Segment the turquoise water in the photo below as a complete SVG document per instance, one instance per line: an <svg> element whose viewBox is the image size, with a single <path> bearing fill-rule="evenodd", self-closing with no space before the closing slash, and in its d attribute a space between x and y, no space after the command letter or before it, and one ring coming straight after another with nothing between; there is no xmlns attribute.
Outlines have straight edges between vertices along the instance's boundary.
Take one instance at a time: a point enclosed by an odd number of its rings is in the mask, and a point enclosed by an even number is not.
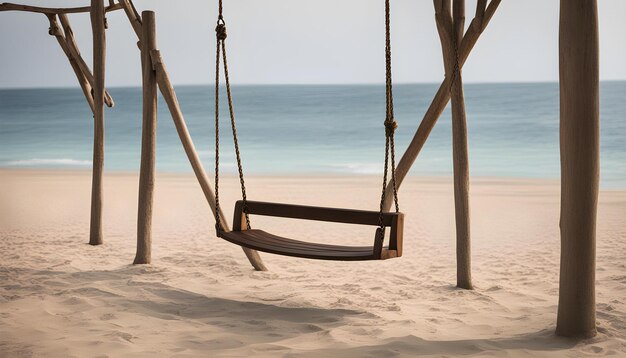
<svg viewBox="0 0 626 358"><path fill-rule="evenodd" d="M234 98L245 171L255 174L297 174L318 173L375 174L381 172L383 156L384 87L380 85L282 85L278 86L235 86ZM476 176L559 178L558 83L539 83L535 84L467 84L465 89L469 132L471 175ZM90 168L92 146L92 117L80 89L38 89L0 90L0 167L73 168ZM138 170L141 133L141 93L139 88L110 88L116 107L106 110L106 170ZM603 187L626 188L626 82L606 82L601 85L601 175ZM178 86L177 92L189 129L208 171L212 171L213 145L212 89L207 86ZM396 110L398 157L405 150L437 88L433 83L394 86ZM448 108L440 119L411 171L412 175L450 175L452 171L450 114ZM160 100L157 146L157 170L179 172L191 171L164 103ZM222 159L224 171L235 172L232 144L224 102Z"/></svg>

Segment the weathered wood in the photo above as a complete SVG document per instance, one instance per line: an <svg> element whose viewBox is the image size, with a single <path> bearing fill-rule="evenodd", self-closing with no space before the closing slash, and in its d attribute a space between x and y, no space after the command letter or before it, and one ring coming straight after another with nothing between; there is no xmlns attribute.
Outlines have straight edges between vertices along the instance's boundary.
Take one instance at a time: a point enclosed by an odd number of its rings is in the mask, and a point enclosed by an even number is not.
<svg viewBox="0 0 626 358"><path fill-rule="evenodd" d="M59 14L58 16L65 35L65 38L70 55L79 67L87 81L89 82L91 88L94 86L94 78L92 73L88 66L84 60L81 55L75 39L74 34L66 14ZM114 107L114 101L109 93L105 88L105 104L109 107Z"/></svg>
<svg viewBox="0 0 626 358"><path fill-rule="evenodd" d="M454 30L451 42L455 48L450 50L455 56L450 62L447 71L454 78L451 91L453 150L453 164L454 186L456 234L457 280L457 288L472 289L471 270L470 214L469 201L469 160L466 116L463 85L461 68L456 64L458 51L463 36L465 17L464 18L465 9L464 0L454 0Z"/></svg>
<svg viewBox="0 0 626 358"><path fill-rule="evenodd" d="M55 15L51 14L47 14L50 23L49 34L54 36L68 59L73 70L87 102L92 112L94 111L94 103L92 93L92 88L74 57L72 56L67 39L64 36L59 26Z"/></svg>
<svg viewBox="0 0 626 358"><path fill-rule="evenodd" d="M372 246L353 247L347 248L335 247L331 245L324 245L293 240L271 234L262 230L252 229L253 230L235 231L220 233L221 238L234 244L251 249L279 255L322 260L345 261L356 261L379 260L374 255ZM391 258L391 255L385 255L385 258Z"/></svg>
<svg viewBox="0 0 626 358"><path fill-rule="evenodd" d="M169 110L186 153L199 183L208 202L214 216L216 216L215 201L215 197L209 183L207 175L197 154L193 143L187 129L186 124L173 87L170 81L159 51L156 50L151 53L153 62L157 75L157 81L160 90L167 104ZM126 14L138 38L140 45L142 33L142 23L131 0L120 0ZM254 268L259 271L266 271L267 269L258 253L254 250L243 248L244 253ZM224 230L228 230L228 225L224 218L223 213L219 213Z"/></svg>
<svg viewBox="0 0 626 358"><path fill-rule="evenodd" d="M361 225L380 226L380 211L372 211L348 209L323 207L301 205L255 201L247 201L248 214L296 219L353 224ZM384 226L390 227L393 223L393 219L403 214L392 212L384 212L382 216ZM242 206L243 202L239 200L236 205L235 211L242 212Z"/></svg>
<svg viewBox="0 0 626 358"><path fill-rule="evenodd" d="M152 56L152 62L156 72L158 85L161 92L170 112L183 147L198 181L208 202L214 216L216 216L215 196L212 190L207 176L189 133L175 92L168 75L160 54L159 50L153 50L151 54ZM254 268L259 271L266 271L267 269L259 255L256 251L244 247L244 252ZM228 225L223 214L220 214L223 231L228 231Z"/></svg>
<svg viewBox="0 0 626 358"><path fill-rule="evenodd" d="M380 240L375 240L373 246L355 246L320 244L289 239L268 233L261 230L246 230L245 217L243 201L239 200L235 206L233 222L233 231L224 231L218 232L218 236L234 244L252 249L276 254L303 258L342 261L355 261L389 259L401 256L402 252L403 213L383 213L383 226L392 228L388 247L383 247ZM287 204L251 201L247 201L247 214L252 215L258 215L319 221L378 226L380 212Z"/></svg>
<svg viewBox="0 0 626 358"><path fill-rule="evenodd" d="M398 189L415 161L439 117L445 108L450 98L450 78L446 77L440 86L424 116L414 136L398 164L396 168L396 182ZM502 0L492 0L487 7L482 21L473 18L468 29L463 37L459 51L459 62L461 69L482 33L490 21L501 1ZM389 184L386 190L386 197L384 205L385 210L389 210L393 202L393 186Z"/></svg>
<svg viewBox="0 0 626 358"><path fill-rule="evenodd" d="M464 25L464 7L463 0L454 0L453 15L449 12L449 6L441 6L438 2L449 2L449 0L435 0L435 18L442 48L446 77L453 80L450 89L451 93L453 149L454 196L455 202L456 242L457 274L457 287L468 289L472 289L471 276L471 258L469 208L469 168L467 138L467 128L461 68L457 64L457 56Z"/></svg>
<svg viewBox="0 0 626 358"><path fill-rule="evenodd" d="M156 73L153 69L150 52L156 49L156 37L155 14L151 11L144 11L142 15L143 27L141 55L143 92L143 112L142 141L139 186L137 231L137 246L134 264L149 264L151 260L152 228L152 222L153 200L155 181L156 140L157 118L157 92Z"/></svg>
<svg viewBox="0 0 626 358"><path fill-rule="evenodd" d="M395 238L389 242L389 251L395 252L396 257L401 257L403 252L403 239L404 231L403 233L404 223L404 215L398 215L394 216L391 224L391 230L390 237Z"/></svg>
<svg viewBox="0 0 626 358"><path fill-rule="evenodd" d="M91 7L87 6L83 7L59 8L50 8L34 6L17 4L9 3L2 3L0 6L0 11L21 11L38 13L49 14L60 14L81 13L90 12ZM122 9L122 5L120 3L108 6L104 10L105 12L109 12L117 10Z"/></svg>
<svg viewBox="0 0 626 358"><path fill-rule="evenodd" d="M559 56L560 74L560 136L561 170L561 216L560 221L561 247L559 299L556 333L561 336L576 337L590 337L596 335L595 290L596 224L597 210L600 156L599 145L599 53L597 0L560 0Z"/></svg>
<svg viewBox="0 0 626 358"><path fill-rule="evenodd" d="M92 245L99 245L103 243L102 220L102 206L103 198L102 185L104 161L104 103L105 69L106 43L105 26L104 16L105 12L103 0L92 0L90 16L93 36L93 54L94 84L93 88L94 104L94 139L93 158L92 181L91 211L90 230L90 239L89 243Z"/></svg>
<svg viewBox="0 0 626 358"><path fill-rule="evenodd" d="M142 33L142 24L141 19L138 14L134 6L130 0L119 0L126 14L129 21L140 42Z"/></svg>

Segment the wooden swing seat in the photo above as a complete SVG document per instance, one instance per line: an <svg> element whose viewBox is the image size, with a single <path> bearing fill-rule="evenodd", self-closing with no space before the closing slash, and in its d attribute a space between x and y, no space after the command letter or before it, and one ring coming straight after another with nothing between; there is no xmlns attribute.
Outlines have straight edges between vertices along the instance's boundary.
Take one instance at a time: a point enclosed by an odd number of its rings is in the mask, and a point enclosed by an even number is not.
<svg viewBox="0 0 626 358"><path fill-rule="evenodd" d="M347 261L383 260L402 256L403 213L383 213L383 226L391 228L388 246L383 246L382 241L377 239L378 231L374 238L372 246L345 246L306 242L286 238L256 229L246 230L245 214L243 208L243 201L236 202L233 223L233 230L229 232L218 230L218 237L237 245L264 252L281 255L312 259ZM380 215L379 211L369 211L331 208L252 201L247 201L247 210L249 215L256 215L311 220L366 225L379 226Z"/></svg>

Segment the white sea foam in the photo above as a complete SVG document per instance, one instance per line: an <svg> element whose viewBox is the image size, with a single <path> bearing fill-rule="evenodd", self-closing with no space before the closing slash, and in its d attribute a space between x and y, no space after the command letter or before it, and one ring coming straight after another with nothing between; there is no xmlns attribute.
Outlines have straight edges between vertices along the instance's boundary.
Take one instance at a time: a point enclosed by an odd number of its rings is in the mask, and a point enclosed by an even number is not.
<svg viewBox="0 0 626 358"><path fill-rule="evenodd" d="M90 166L93 162L89 160L81 160L66 158L51 158L47 159L37 158L28 159L11 161L6 162L6 165L11 166Z"/></svg>
<svg viewBox="0 0 626 358"><path fill-rule="evenodd" d="M347 172L357 174L377 174L382 172L383 166L377 163L343 163L339 164L332 164L329 166L341 172Z"/></svg>

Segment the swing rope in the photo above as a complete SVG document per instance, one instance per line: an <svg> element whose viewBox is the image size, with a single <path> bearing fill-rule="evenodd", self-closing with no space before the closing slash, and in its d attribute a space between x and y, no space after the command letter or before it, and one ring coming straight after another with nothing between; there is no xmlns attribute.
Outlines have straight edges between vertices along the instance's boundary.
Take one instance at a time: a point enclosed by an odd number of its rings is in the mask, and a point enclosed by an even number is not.
<svg viewBox="0 0 626 358"><path fill-rule="evenodd" d="M385 237L384 230L385 227L383 222L384 204L386 196L386 191L389 167L389 159L391 159L391 181L393 189L395 211L399 213L399 206L395 173L396 172L395 157L395 141L394 136L397 125L394 117L393 90L391 63L390 9L390 0L385 0L385 52L386 74L386 115L384 123L385 129L385 155L381 197L379 209L379 222L378 239L383 242Z"/></svg>
<svg viewBox="0 0 626 358"><path fill-rule="evenodd" d="M227 37L226 26L223 16L223 7L222 0L218 0L218 18L215 30L216 34L215 104L215 186L216 228L218 233L224 231L221 222L221 216L219 196L219 96L220 74L220 62L223 62L225 81L231 126L233 137L243 202L243 210L245 217L247 230L251 228L248 212L246 191L241 158L238 141L232 96L229 78L225 41ZM397 125L394 116L392 72L391 67L390 12L389 0L385 0L385 49L386 81L385 85L386 99L386 111L384 124L385 130L385 153L381 200L380 200L378 240L384 241L384 205L388 180L389 164L391 164L391 181L393 189L395 211L399 213L399 206L395 172L396 168L395 157L395 143L394 136Z"/></svg>
<svg viewBox="0 0 626 358"><path fill-rule="evenodd" d="M216 34L216 53L215 98L215 185L216 229L219 233L224 230L221 224L219 194L219 100L220 68L220 52L223 63L226 89L230 120L234 144L243 203L243 211L245 214L246 226L248 230L251 228L247 206L247 199L245 183L241 158L238 140L232 95L229 77L226 49L225 41L227 37L226 27L223 15L223 11L222 0L219 0L218 18L215 30Z"/></svg>

